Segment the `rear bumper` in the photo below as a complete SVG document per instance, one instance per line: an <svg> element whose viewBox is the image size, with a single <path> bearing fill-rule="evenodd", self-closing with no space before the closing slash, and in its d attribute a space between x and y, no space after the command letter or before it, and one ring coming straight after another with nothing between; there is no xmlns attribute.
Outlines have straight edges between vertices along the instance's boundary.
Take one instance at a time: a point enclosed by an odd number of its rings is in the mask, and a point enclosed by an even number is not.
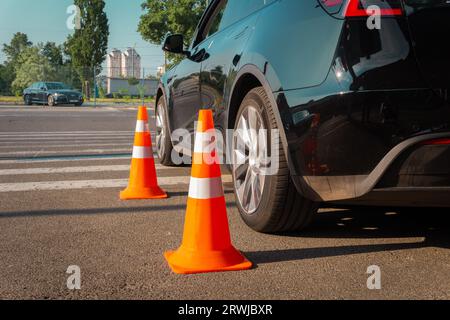
<svg viewBox="0 0 450 320"><path fill-rule="evenodd" d="M333 81L328 80L321 86L313 88L275 93L287 139L289 167L298 190L305 196L313 201L328 202L359 199L363 203L365 196L376 190L382 190L384 195L396 188L445 188L450 186L450 150L448 146L420 146L428 140L450 137L450 105L429 89L384 90L339 93L333 85ZM424 203L432 201L436 206L441 203L440 196L432 197L432 191ZM406 192L393 194L414 196L412 192Z"/></svg>

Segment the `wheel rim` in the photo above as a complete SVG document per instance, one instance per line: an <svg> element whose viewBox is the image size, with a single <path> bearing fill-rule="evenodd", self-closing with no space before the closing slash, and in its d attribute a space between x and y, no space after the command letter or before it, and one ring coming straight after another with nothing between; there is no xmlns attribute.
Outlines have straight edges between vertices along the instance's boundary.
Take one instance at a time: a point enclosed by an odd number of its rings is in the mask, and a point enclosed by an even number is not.
<svg viewBox="0 0 450 320"><path fill-rule="evenodd" d="M49 96L48 101L48 105L51 106L53 105L53 97L51 96Z"/></svg>
<svg viewBox="0 0 450 320"><path fill-rule="evenodd" d="M266 180L266 176L264 173L264 163L267 152L267 147L268 143L266 138L261 138L262 130L266 129L261 115L255 107L249 105L240 116L233 140L233 179L237 197L241 207L248 215L254 214L257 210L261 202Z"/></svg>
<svg viewBox="0 0 450 320"><path fill-rule="evenodd" d="M158 105L156 117L156 142L157 152L160 159L163 158L165 151L166 127L165 129L165 113L164 108L162 105Z"/></svg>

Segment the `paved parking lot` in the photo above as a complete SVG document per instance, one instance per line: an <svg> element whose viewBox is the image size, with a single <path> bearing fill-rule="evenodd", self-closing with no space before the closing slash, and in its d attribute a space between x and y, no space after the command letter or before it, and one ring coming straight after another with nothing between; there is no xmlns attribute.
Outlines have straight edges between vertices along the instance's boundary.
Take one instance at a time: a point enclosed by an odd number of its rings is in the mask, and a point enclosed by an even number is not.
<svg viewBox="0 0 450 320"><path fill-rule="evenodd" d="M256 265L253 270L240 272L187 276L172 275L162 255L165 250L176 248L181 240L190 169L157 167L161 186L171 195L167 200L122 202L118 200L119 191L127 184L136 113L135 108L80 108L4 107L0 108L0 298L64 298L209 299L376 299L380 298L397 299L450 299L450 212L423 209L398 211L378 209L341 209L323 208L311 228L302 234L266 235L255 233L243 224L234 205L234 196L229 184L224 184L233 243ZM67 268L70 264L81 266L82 290L74 292L66 288ZM382 290L367 289L367 268L374 264L381 268Z"/></svg>

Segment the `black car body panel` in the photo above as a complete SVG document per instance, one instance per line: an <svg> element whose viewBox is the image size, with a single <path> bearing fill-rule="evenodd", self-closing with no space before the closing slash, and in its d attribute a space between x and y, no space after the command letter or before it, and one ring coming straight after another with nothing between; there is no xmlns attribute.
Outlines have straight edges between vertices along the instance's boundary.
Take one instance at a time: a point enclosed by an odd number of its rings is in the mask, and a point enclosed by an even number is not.
<svg viewBox="0 0 450 320"><path fill-rule="evenodd" d="M209 108L214 110L216 125L220 129L232 128L242 93L256 85L263 85L273 104L278 107L277 119L292 176L298 190L309 199L317 201L342 201L364 203L364 197L381 190L385 192L407 188L418 195L414 204L420 204L420 195L423 189L438 187L441 193L450 187L448 164L449 144L422 146L425 141L450 137L450 102L448 97L450 70L449 42L443 40L450 29L450 6L444 1L404 1L402 15L381 17L382 28L369 30L366 17L344 18L347 0L337 7L324 9L322 1L310 0L273 1L199 43L193 43L190 49L194 58L186 59L167 73L162 79L158 96L166 99L169 112L170 130L185 128L193 131L198 109ZM392 202L403 206L412 203L405 197ZM436 197L433 205L448 205ZM368 203L384 204L382 198ZM431 203L427 192L423 203ZM221 1L213 1L210 8Z"/></svg>

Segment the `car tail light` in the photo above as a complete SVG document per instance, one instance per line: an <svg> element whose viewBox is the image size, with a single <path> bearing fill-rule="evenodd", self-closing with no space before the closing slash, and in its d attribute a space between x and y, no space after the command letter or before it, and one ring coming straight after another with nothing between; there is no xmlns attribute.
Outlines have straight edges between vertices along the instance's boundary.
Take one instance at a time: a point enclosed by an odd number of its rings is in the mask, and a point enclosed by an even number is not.
<svg viewBox="0 0 450 320"><path fill-rule="evenodd" d="M403 15L403 11L402 7L401 0L348 0L347 5L345 11L345 17L366 17L370 16L374 14L372 10L367 10L372 6L377 6L380 10L380 16L396 16Z"/></svg>
<svg viewBox="0 0 450 320"><path fill-rule="evenodd" d="M423 145L450 145L450 138L444 138L442 139L438 139L426 141L421 144Z"/></svg>

